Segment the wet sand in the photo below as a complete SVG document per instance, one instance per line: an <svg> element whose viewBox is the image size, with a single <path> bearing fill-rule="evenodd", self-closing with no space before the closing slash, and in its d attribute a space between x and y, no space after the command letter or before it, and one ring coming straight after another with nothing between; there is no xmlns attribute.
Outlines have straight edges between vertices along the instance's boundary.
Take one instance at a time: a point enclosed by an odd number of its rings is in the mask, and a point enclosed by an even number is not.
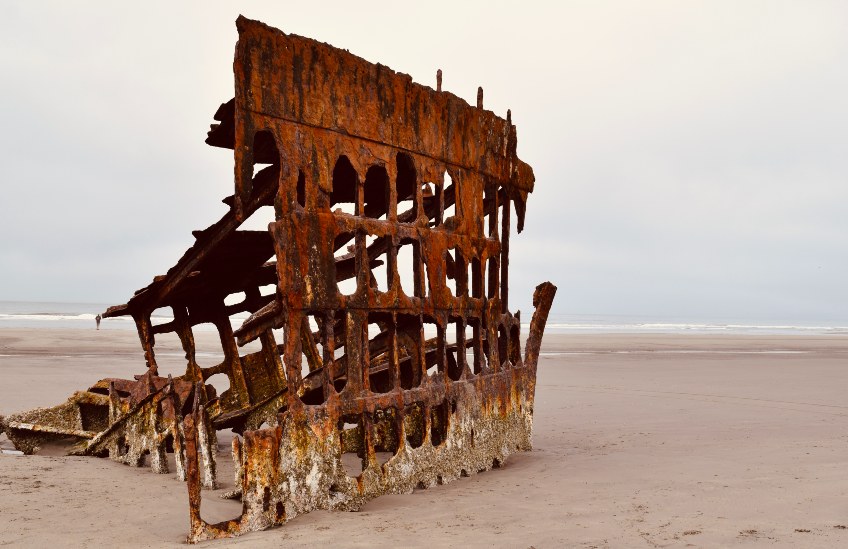
<svg viewBox="0 0 848 549"><path fill-rule="evenodd" d="M389 495L370 502L358 513L313 512L272 530L203 545L209 546L472 547L760 547L848 547L848 338L795 336L547 335L540 360L534 422L534 451L511 456L502 468L408 495ZM180 546L188 530L186 486L172 477L99 459L1 454L0 459L0 546ZM1 329L0 334L0 415L57 403L102 377L130 377L144 369L135 334L129 331ZM204 492L203 515L209 521L237 516L241 505ZM219 461L223 491L232 487L229 449L223 436ZM214 333L197 335L199 347L211 361L217 352ZM165 345L156 349L179 358L179 349ZM0 436L0 449L11 449L9 441Z"/></svg>

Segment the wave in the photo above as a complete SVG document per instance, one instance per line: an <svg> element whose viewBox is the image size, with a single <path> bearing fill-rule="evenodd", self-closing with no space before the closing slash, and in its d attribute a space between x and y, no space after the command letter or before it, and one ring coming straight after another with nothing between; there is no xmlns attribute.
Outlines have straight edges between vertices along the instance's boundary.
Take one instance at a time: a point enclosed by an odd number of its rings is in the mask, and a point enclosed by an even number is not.
<svg viewBox="0 0 848 549"><path fill-rule="evenodd" d="M644 323L548 323L545 330L551 333L694 333L705 334L714 333L737 334L808 334L813 335L848 334L848 326L799 325L779 324L770 325L764 324L727 324L646 322ZM529 325L521 326L529 330Z"/></svg>
<svg viewBox="0 0 848 549"><path fill-rule="evenodd" d="M50 327L65 328L72 327L85 328L94 327L97 314L103 314L96 312L72 312L38 311L36 312L0 312L0 326L15 328ZM103 319L100 328L135 329L134 320L128 316ZM167 316L154 314L151 318L152 324L155 326L171 322L175 318ZM234 315L230 318L234 328L238 327L249 315L243 313ZM205 324L195 328L203 331L213 329Z"/></svg>
<svg viewBox="0 0 848 549"><path fill-rule="evenodd" d="M783 349L763 350L734 350L712 349L651 349L647 350L599 350L577 351L544 351L540 352L540 356L552 356L593 355L656 355L699 354L722 355L791 355L808 354L812 351Z"/></svg>
<svg viewBox="0 0 848 549"><path fill-rule="evenodd" d="M742 319L726 322L681 318L660 319L648 317L617 315L583 315L551 314L545 331L554 334L613 334L617 333L632 334L644 333L669 334L814 335L848 335L848 324L843 321L829 322L775 322L770 324ZM97 304L71 303L0 302L0 326L30 328L34 327L93 328L96 315L106 309L107 305ZM136 329L131 317L105 318L100 327L107 329ZM173 321L169 310L160 310L153 313L152 321L155 326ZM233 328L240 326L248 314L240 313L231 317ZM524 322L521 329L524 334L528 334L529 324ZM199 325L196 329L203 331L211 328L207 325ZM425 330L432 326L425 324Z"/></svg>
<svg viewBox="0 0 848 549"><path fill-rule="evenodd" d="M97 313L81 313L77 314L57 313L24 313L14 314L0 313L0 321L7 320L29 320L52 321L83 320L94 321Z"/></svg>

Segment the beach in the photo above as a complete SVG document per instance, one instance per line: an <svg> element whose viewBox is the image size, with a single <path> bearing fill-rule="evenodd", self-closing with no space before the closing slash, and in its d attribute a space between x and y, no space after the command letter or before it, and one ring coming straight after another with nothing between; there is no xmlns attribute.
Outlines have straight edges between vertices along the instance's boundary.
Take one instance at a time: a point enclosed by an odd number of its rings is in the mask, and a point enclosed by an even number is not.
<svg viewBox="0 0 848 549"><path fill-rule="evenodd" d="M511 455L502 468L411 494L382 496L355 513L312 512L281 527L235 539L204 543L208 546L473 547L827 547L848 546L848 340L845 336L672 334L546 334L539 363L534 416L533 451ZM96 458L66 457L48 449L47 455L19 456L4 451L0 458L0 545L86 547L91 545L165 547L181 545L188 531L187 487L173 477ZM0 415L43 406L52 406L104 377L131 377L145 369L136 334L131 330L1 328L0 339ZM209 521L231 518L240 513L240 503L214 497L234 484L227 435L219 439L220 491L204 493L202 515ZM215 333L196 333L199 350L212 357L221 350ZM181 350L157 345L157 351L178 356ZM0 450L12 450L8 440L0 436Z"/></svg>

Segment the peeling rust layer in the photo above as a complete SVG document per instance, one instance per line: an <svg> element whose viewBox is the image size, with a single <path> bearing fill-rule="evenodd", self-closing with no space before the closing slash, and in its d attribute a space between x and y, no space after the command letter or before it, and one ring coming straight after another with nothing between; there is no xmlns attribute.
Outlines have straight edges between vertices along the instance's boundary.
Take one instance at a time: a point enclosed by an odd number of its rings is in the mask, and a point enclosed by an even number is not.
<svg viewBox="0 0 848 549"><path fill-rule="evenodd" d="M218 109L206 143L234 150L235 188L226 214L208 229L193 232L196 242L169 271L103 316L132 315L136 324L147 369L133 380L104 379L58 406L0 418L0 425L18 449L30 454L59 437L73 441L72 454L106 456L132 466L150 465L155 472L168 473L166 453L174 452L178 479L187 480L191 523L189 542L237 535L281 524L313 509L353 510L384 493L406 493L500 466L512 452L530 450L537 361L543 332L556 289L550 282L537 286L528 337L522 354L520 314L508 308L509 245L514 215L520 233L534 179L532 169L516 156L516 126L483 108L480 88L476 107L441 89L441 70L435 90L412 82L410 77L314 40L287 34L241 17L235 59L235 97ZM218 524L207 523L201 516L201 489L216 488L217 430L234 430L235 489L224 496L243 499L242 515ZM197 362L193 328L212 323L219 333L224 360L205 368ZM157 337L178 336L185 353L185 373L164 378L156 354ZM267 230L243 230L242 223L268 209ZM154 325L153 313L168 307L174 320ZM225 378L230 387L219 395L208 380ZM233 331L232 315L247 313L249 317ZM259 342L259 351L243 353L244 344Z"/></svg>

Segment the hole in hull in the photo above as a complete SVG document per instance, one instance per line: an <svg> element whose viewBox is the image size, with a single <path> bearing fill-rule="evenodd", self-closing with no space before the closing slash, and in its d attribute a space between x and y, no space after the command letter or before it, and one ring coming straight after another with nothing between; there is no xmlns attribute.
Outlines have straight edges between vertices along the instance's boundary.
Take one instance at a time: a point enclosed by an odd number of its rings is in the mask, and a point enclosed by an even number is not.
<svg viewBox="0 0 848 549"><path fill-rule="evenodd" d="M356 478L361 474L365 466L366 452L364 432L364 422L362 416L344 416L339 420L338 429L341 445L341 463L348 477Z"/></svg>
<svg viewBox="0 0 848 549"><path fill-rule="evenodd" d="M447 401L443 401L441 404L431 409L431 442L434 447L442 445L445 441L447 437L449 418Z"/></svg>
<svg viewBox="0 0 848 549"><path fill-rule="evenodd" d="M424 410L421 404L415 403L405 408L404 413L404 428L407 444L412 448L419 448L423 443L425 439L426 429L425 423Z"/></svg>

